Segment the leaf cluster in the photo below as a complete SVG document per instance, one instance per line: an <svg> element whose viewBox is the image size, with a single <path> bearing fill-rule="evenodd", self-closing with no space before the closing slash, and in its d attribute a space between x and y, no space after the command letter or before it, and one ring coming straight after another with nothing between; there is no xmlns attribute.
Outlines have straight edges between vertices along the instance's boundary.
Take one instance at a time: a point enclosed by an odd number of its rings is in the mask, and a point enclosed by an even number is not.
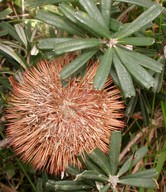
<svg viewBox="0 0 166 192"><path fill-rule="evenodd" d="M64 37L40 39L38 43L38 48L42 50L53 50L56 56L75 51L80 51L80 56L63 68L60 74L62 79L65 79L78 71L90 59L95 55L100 57L100 61L94 80L94 87L99 90L102 89L109 75L113 78L116 83L121 89L125 97L131 97L136 95L135 88L139 87L156 92L160 89L158 77L163 70L163 64L143 54L139 53L134 49L137 47L150 46L155 43L155 39L147 36L145 32L151 22L161 14L165 10L162 6L149 0L145 2L141 1L138 2L133 0L129 1L121 1L101 0L97 5L95 1L77 0L79 1L60 1L50 1L53 3L58 3L57 7L57 11L49 11L42 9L39 10L36 17L37 19L68 33L68 36ZM123 24L116 19L112 13L115 6L114 5L119 2L125 2L143 6L146 10L135 19L132 22ZM30 1L29 4L34 6L34 2ZM131 49L127 48L130 44Z"/></svg>
<svg viewBox="0 0 166 192"><path fill-rule="evenodd" d="M137 187L156 189L158 188L158 184L154 178L155 178L157 174L155 169L150 169L139 171L135 173L130 173L132 169L147 153L147 147L142 147L135 151L135 153L128 158L123 164L123 165L119 167L120 163L119 161L119 157L121 146L122 139L121 136L121 132L115 130L111 135L110 139L109 154L105 155L99 148L94 149L90 154L85 153L79 157L80 162L84 165L85 169L84 171L69 165L68 173L76 177L74 180L64 180L60 181L48 180L46 184L46 188L52 191L92 191L92 189L96 189L101 192L107 192L110 188L113 191L117 191L119 185L128 185L132 186Z"/></svg>

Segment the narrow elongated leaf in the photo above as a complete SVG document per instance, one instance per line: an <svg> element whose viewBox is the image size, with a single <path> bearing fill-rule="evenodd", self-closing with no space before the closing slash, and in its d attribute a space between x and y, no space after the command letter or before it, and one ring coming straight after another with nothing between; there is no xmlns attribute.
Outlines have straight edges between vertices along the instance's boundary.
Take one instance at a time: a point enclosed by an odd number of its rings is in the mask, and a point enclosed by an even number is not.
<svg viewBox="0 0 166 192"><path fill-rule="evenodd" d="M110 184L107 184L101 188L99 192L107 192L109 189L110 188Z"/></svg>
<svg viewBox="0 0 166 192"><path fill-rule="evenodd" d="M164 71L163 69L160 75L160 73L156 73L154 76L154 77L156 81L156 82L153 87L152 90L154 92L155 92L159 93L162 87L163 81Z"/></svg>
<svg viewBox="0 0 166 192"><path fill-rule="evenodd" d="M111 173L110 167L108 159L105 155L99 148L95 148L89 155L89 156L102 170L109 176Z"/></svg>
<svg viewBox="0 0 166 192"><path fill-rule="evenodd" d="M95 76L94 79L94 86L95 88L100 90L102 89L104 85L107 80L111 67L112 63L112 48L108 48L105 52L101 59L100 63Z"/></svg>
<svg viewBox="0 0 166 192"><path fill-rule="evenodd" d="M152 70L159 73L163 70L163 64L162 64L158 61L156 61L153 59L145 55L138 53L134 51L132 51L128 49L123 49L123 52L127 55L133 58L137 64L138 64L147 68L148 69Z"/></svg>
<svg viewBox="0 0 166 192"><path fill-rule="evenodd" d="M126 98L129 97L135 96L135 91L132 79L129 73L123 65L121 61L115 52L114 51L113 58L113 62L116 72L118 76L119 81L121 89L122 89L123 93Z"/></svg>
<svg viewBox="0 0 166 192"><path fill-rule="evenodd" d="M10 24L7 22L3 22L3 20L0 24L0 25L2 28L3 29L7 31L9 35L10 35L16 40L22 44L23 44L23 43L19 36L16 32L14 27Z"/></svg>
<svg viewBox="0 0 166 192"><path fill-rule="evenodd" d="M139 96L139 101L141 110L142 118L143 116L144 126L148 126L149 124L149 119L150 119L148 111L146 102L144 98L143 94L140 93Z"/></svg>
<svg viewBox="0 0 166 192"><path fill-rule="evenodd" d="M64 3L62 3L59 7L59 8L64 15L71 21L77 25L81 31L83 31L82 37L83 36L87 35L86 34L86 32L94 36L97 36L92 30L85 25L84 25L78 21L75 17L75 9L72 7Z"/></svg>
<svg viewBox="0 0 166 192"><path fill-rule="evenodd" d="M0 37L3 36L7 35L9 33L5 30L1 31L0 32Z"/></svg>
<svg viewBox="0 0 166 192"><path fill-rule="evenodd" d="M132 174L122 177L121 179L136 178L153 178L157 176L156 168L155 170L154 168L152 169L146 170L137 172L137 173Z"/></svg>
<svg viewBox="0 0 166 192"><path fill-rule="evenodd" d="M82 35L82 33L74 24L70 23L63 17L59 15L57 15L53 13L42 10L39 10L36 16L36 18L46 23L56 27L65 31L69 33L69 34L78 35Z"/></svg>
<svg viewBox="0 0 166 192"><path fill-rule="evenodd" d="M130 168L134 166L146 155L148 150L147 151L147 147L143 146L145 147L142 147L136 151L136 153L129 158L123 165L120 169L118 173L117 172L117 176L119 176L119 177L128 171Z"/></svg>
<svg viewBox="0 0 166 192"><path fill-rule="evenodd" d="M152 49L142 48L143 47L139 48L138 47L134 49L134 52L138 52L139 53L147 56L148 57L154 57L152 58L156 57L157 53L157 50L156 49Z"/></svg>
<svg viewBox="0 0 166 192"><path fill-rule="evenodd" d="M71 2L75 0L27 0L26 5L26 6L35 7L46 5L51 4L59 3L66 2Z"/></svg>
<svg viewBox="0 0 166 192"><path fill-rule="evenodd" d="M8 8L7 8L6 9L0 12L0 19L2 19L6 17L8 15L13 12L12 9Z"/></svg>
<svg viewBox="0 0 166 192"><path fill-rule="evenodd" d="M125 45L129 45L142 46L149 46L153 44L154 44L155 40L154 38L148 37L131 37L129 38L120 39L119 38L118 43Z"/></svg>
<svg viewBox="0 0 166 192"><path fill-rule="evenodd" d="M121 39L126 37L132 34L140 29L152 21L160 14L161 14L164 8L160 5L156 3L157 4L154 4L148 9L144 12L132 22L125 27L121 30L113 34L112 37L116 37L117 39Z"/></svg>
<svg viewBox="0 0 166 192"><path fill-rule="evenodd" d="M131 97L131 98L128 103L127 106L126 110L125 111L126 116L132 115L135 109L138 99L138 93L135 97Z"/></svg>
<svg viewBox="0 0 166 192"><path fill-rule="evenodd" d="M15 43L14 43L11 41L3 40L1 43L4 45L8 45L9 47L18 49L23 50L25 49L20 45Z"/></svg>
<svg viewBox="0 0 166 192"><path fill-rule="evenodd" d="M90 180L102 182L106 182L108 181L108 177L106 177L106 176L102 174L97 172L98 171L90 170L86 170L82 173L77 175L75 181L88 180Z"/></svg>
<svg viewBox="0 0 166 192"><path fill-rule="evenodd" d="M120 30L123 26L123 24L119 21L115 19L111 18L110 17L110 22L109 26L112 31L116 32Z"/></svg>
<svg viewBox="0 0 166 192"><path fill-rule="evenodd" d="M66 39L70 40L74 38L47 38L45 39L40 39L38 42L38 48L41 49L47 50L48 49L54 49L55 45L62 42L66 42L68 40Z"/></svg>
<svg viewBox="0 0 166 192"><path fill-rule="evenodd" d="M73 165L68 165L67 169L67 173L68 173L73 176L75 176L81 172L81 170L76 167L72 166Z"/></svg>
<svg viewBox="0 0 166 192"><path fill-rule="evenodd" d="M120 131L116 131L112 132L110 139L109 152L109 159L111 171L111 175L115 175L117 173L118 163L119 165L119 160L118 160L121 147L121 142L122 138L121 133Z"/></svg>
<svg viewBox="0 0 166 192"><path fill-rule="evenodd" d="M154 85L155 81L155 80L146 69L145 69L136 62L135 59L134 59L126 54L125 53L122 49L116 47L116 49L117 53L124 65L131 74L137 81L142 86L148 89Z"/></svg>
<svg viewBox="0 0 166 192"><path fill-rule="evenodd" d="M68 5L64 3L61 3L59 6L59 8L66 17L74 23L77 23L77 20L74 15L75 15L75 9L71 6Z"/></svg>
<svg viewBox="0 0 166 192"><path fill-rule="evenodd" d="M165 70L164 71L165 65L165 58L164 57L160 57L158 61L163 64L163 70L161 71L161 75L160 73L156 73L154 76L154 77L156 81L156 84L155 82L154 86L152 90L155 92L159 93L162 87L163 83L164 72Z"/></svg>
<svg viewBox="0 0 166 192"><path fill-rule="evenodd" d="M40 178L38 178L36 186L36 192L41 192L43 189L43 180Z"/></svg>
<svg viewBox="0 0 166 192"><path fill-rule="evenodd" d="M0 50L1 50L10 56L14 59L25 69L26 69L26 66L22 60L15 52L12 48L6 45L0 44Z"/></svg>
<svg viewBox="0 0 166 192"><path fill-rule="evenodd" d="M105 28L92 17L86 13L81 11L77 11L75 14L75 18L83 24L88 27L94 32L99 35L103 37L109 38L110 37L110 33L108 29L106 28Z"/></svg>
<svg viewBox="0 0 166 192"><path fill-rule="evenodd" d="M84 65L96 52L96 50L92 50L84 53L80 56L74 60L66 66L64 67L60 73L62 79L64 79L68 77L74 73Z"/></svg>
<svg viewBox="0 0 166 192"><path fill-rule="evenodd" d="M82 163L86 168L87 169L96 171L101 174L104 174L103 170L90 158L86 152L83 153L83 157L82 160L83 158L83 163L80 161ZM80 160L80 158L78 159Z"/></svg>
<svg viewBox="0 0 166 192"><path fill-rule="evenodd" d="M155 161L157 162L156 169L159 174L158 173L157 180L164 167L165 162L166 158L166 141L165 141L162 148L160 152L156 157ZM165 116L164 115L166 112L166 110L165 110L163 114L164 118ZM166 105L165 108L166 109ZM165 103L164 104L165 106Z"/></svg>
<svg viewBox="0 0 166 192"><path fill-rule="evenodd" d="M99 39L91 38L87 39L77 38L73 38L73 39L61 42L57 44L55 44L54 50L56 54L62 54L68 52L70 52L78 50L90 48L98 46L104 43Z"/></svg>
<svg viewBox="0 0 166 192"><path fill-rule="evenodd" d="M155 3L150 0L138 0L140 1L136 0L115 0L115 2L122 2L129 3L141 6L148 8L154 4Z"/></svg>
<svg viewBox="0 0 166 192"><path fill-rule="evenodd" d="M139 187L147 188L156 189L158 188L157 181L155 179L149 178L130 178L126 179L121 179L120 178L119 183L132 186Z"/></svg>
<svg viewBox="0 0 166 192"><path fill-rule="evenodd" d="M110 75L113 80L118 87L122 87L120 85L119 79L115 70L112 68L110 71Z"/></svg>
<svg viewBox="0 0 166 192"><path fill-rule="evenodd" d="M20 24L16 24L15 27L17 33L19 37L22 41L24 44L26 48L28 44L25 32L23 28Z"/></svg>
<svg viewBox="0 0 166 192"><path fill-rule="evenodd" d="M112 0L101 0L101 13L107 26L109 27L111 12L111 6Z"/></svg>
<svg viewBox="0 0 166 192"><path fill-rule="evenodd" d="M84 182L76 181L68 180L62 181L58 181L48 180L46 184L46 188L51 190L58 191L72 191L87 190L92 188L91 186L83 183Z"/></svg>
<svg viewBox="0 0 166 192"><path fill-rule="evenodd" d="M150 104L147 96L147 92L143 91L142 90L142 95L144 98L146 107L148 112L150 113L152 111L151 104Z"/></svg>
<svg viewBox="0 0 166 192"><path fill-rule="evenodd" d="M94 0L89 1L85 0L79 0L79 2L83 7L88 14L98 22L100 23L100 25L108 29L109 31L109 29L104 20L99 10L94 2Z"/></svg>

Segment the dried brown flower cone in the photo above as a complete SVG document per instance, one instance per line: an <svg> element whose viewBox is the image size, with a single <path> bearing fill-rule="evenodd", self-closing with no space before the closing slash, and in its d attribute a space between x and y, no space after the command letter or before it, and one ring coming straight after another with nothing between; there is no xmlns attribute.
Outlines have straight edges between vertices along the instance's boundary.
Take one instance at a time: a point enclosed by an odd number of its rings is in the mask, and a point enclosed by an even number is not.
<svg viewBox="0 0 166 192"><path fill-rule="evenodd" d="M67 168L68 164L73 164L82 167L76 156L84 151L89 152L96 147L101 148L106 154L108 151L108 146L110 134L110 130L121 129L125 126L122 120L123 114L121 110L124 106L122 101L119 101L121 97L119 91L116 87L111 85L111 79L109 79L102 91L98 91L93 88L93 80L97 67L97 63L90 67L86 74L83 78L75 78L69 82L67 87L62 86L59 74L62 65L64 65L71 59L66 56L51 62L43 61L37 64L37 68L33 67L23 73L21 79L18 81L10 78L13 89L9 99L6 117L8 121L7 130L7 138L13 138L11 145L16 153L20 156L21 160L30 163L38 169L45 169L50 173L59 173Z"/></svg>

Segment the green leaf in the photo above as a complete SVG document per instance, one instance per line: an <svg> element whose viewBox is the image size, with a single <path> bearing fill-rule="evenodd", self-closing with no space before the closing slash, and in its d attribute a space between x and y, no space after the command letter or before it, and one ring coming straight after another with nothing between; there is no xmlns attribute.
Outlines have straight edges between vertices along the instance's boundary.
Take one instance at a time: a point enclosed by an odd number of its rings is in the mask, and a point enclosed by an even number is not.
<svg viewBox="0 0 166 192"><path fill-rule="evenodd" d="M104 171L107 175L108 177L111 173L110 165L108 159L105 155L99 148L95 148L89 155L90 158Z"/></svg>
<svg viewBox="0 0 166 192"><path fill-rule="evenodd" d="M111 67L112 63L112 48L108 48L105 52L101 59L100 63L95 76L94 79L94 86L95 88L100 90L102 89L104 85L107 80Z"/></svg>
<svg viewBox="0 0 166 192"><path fill-rule="evenodd" d="M132 97L131 98L128 103L127 106L126 110L125 111L125 115L128 116L133 115L135 109L138 99L138 93L136 96Z"/></svg>
<svg viewBox="0 0 166 192"><path fill-rule="evenodd" d="M108 182L108 177L106 177L106 176L102 174L97 172L98 171L90 170L85 170L84 172L77 175L75 181L87 180L103 182Z"/></svg>
<svg viewBox="0 0 166 192"><path fill-rule="evenodd" d="M14 59L25 69L27 68L23 61L22 60L15 52L12 48L6 45L4 45L0 43L0 50L1 50L10 56Z"/></svg>
<svg viewBox="0 0 166 192"><path fill-rule="evenodd" d="M67 172L68 173L73 176L75 176L80 173L81 169L80 171L77 167L70 165L68 165Z"/></svg>
<svg viewBox="0 0 166 192"><path fill-rule="evenodd" d="M82 32L83 30L83 34L81 34L85 36L87 34L84 32L87 32L92 35L95 36L97 35L89 28L78 21L75 17L75 9L71 6L68 5L64 3L60 5L59 8L62 13L72 22L76 24L74 25L77 25Z"/></svg>
<svg viewBox="0 0 166 192"><path fill-rule="evenodd" d="M36 187L36 192L42 192L43 190L43 181L40 177L39 179L38 177Z"/></svg>
<svg viewBox="0 0 166 192"><path fill-rule="evenodd" d="M155 3L150 0L138 0L140 1L136 0L115 0L115 2L123 2L137 5L142 6L148 8L154 4Z"/></svg>
<svg viewBox="0 0 166 192"><path fill-rule="evenodd" d="M0 37L3 36L7 35L9 33L5 30L1 30L3 31L0 31Z"/></svg>
<svg viewBox="0 0 166 192"><path fill-rule="evenodd" d="M47 38L45 39L41 39L38 41L38 45L37 45L39 49L47 50L50 49L54 49L55 45L62 42L66 42L68 40L66 39L71 40L74 38Z"/></svg>
<svg viewBox="0 0 166 192"><path fill-rule="evenodd" d="M103 44L103 41L99 40L101 39L89 38L88 39L76 38L70 39L66 38L66 41L65 41L55 44L54 49L54 50L57 55L65 53L74 51L83 49L92 48Z"/></svg>
<svg viewBox="0 0 166 192"><path fill-rule="evenodd" d="M22 44L23 44L23 43L19 36L16 32L14 27L10 24L7 22L3 22L3 20L0 24L1 27L8 32L9 36L10 35L16 40Z"/></svg>
<svg viewBox="0 0 166 192"><path fill-rule="evenodd" d="M117 174L118 178L119 177L125 173L132 167L136 165L147 153L148 149L147 151L147 147L143 146L145 147L142 147L136 151L136 153L129 158L123 165L120 169L118 173Z"/></svg>
<svg viewBox="0 0 166 192"><path fill-rule="evenodd" d="M20 49L21 50L25 50L22 46L17 43L17 44L12 42L12 41L11 41L4 40L0 42L4 45L7 45L12 48Z"/></svg>
<svg viewBox="0 0 166 192"><path fill-rule="evenodd" d="M8 8L6 8L6 9L0 12L0 20L3 19L8 15L13 12L12 9Z"/></svg>
<svg viewBox="0 0 166 192"><path fill-rule="evenodd" d="M155 83L155 79L151 76L149 72L140 65L138 64L134 58L129 56L130 55L127 55L123 49L119 48L116 45L116 51L122 62L127 69L131 74L137 81L140 85L148 89L151 87L153 87L154 83Z"/></svg>
<svg viewBox="0 0 166 192"><path fill-rule="evenodd" d="M23 28L20 24L18 24L14 25L14 26L19 37L24 44L27 49L27 47L28 44L25 32Z"/></svg>
<svg viewBox="0 0 166 192"><path fill-rule="evenodd" d="M72 191L87 190L92 188L91 186L83 183L84 182L76 181L68 180L60 181L48 180L46 184L46 188L51 190L58 191Z"/></svg>
<svg viewBox="0 0 166 192"><path fill-rule="evenodd" d="M78 29L75 25L70 22L70 23L62 16L49 12L43 10L39 10L36 16L36 18L46 23L56 27L69 33L69 34L78 35L82 35L82 33L79 28Z"/></svg>
<svg viewBox="0 0 166 192"><path fill-rule="evenodd" d="M120 87L119 79L116 72L113 68L111 68L110 73L110 75L113 80L118 87Z"/></svg>
<svg viewBox="0 0 166 192"><path fill-rule="evenodd" d="M107 26L109 27L111 12L111 6L112 0L101 0L101 13Z"/></svg>
<svg viewBox="0 0 166 192"><path fill-rule="evenodd" d="M79 160L82 164L82 166L83 164L85 168L86 166L86 169L93 170L94 170L101 174L104 174L103 170L100 168L99 167L88 155L84 150L83 156L82 154L82 159L81 160L83 161L80 161L80 157L79 156Z"/></svg>
<svg viewBox="0 0 166 192"><path fill-rule="evenodd" d="M111 134L109 148L109 159L110 163L111 175L116 175L119 162L119 157L121 146L121 142L122 138L121 133L120 131L113 131Z"/></svg>
<svg viewBox="0 0 166 192"><path fill-rule="evenodd" d="M149 118L150 119L147 107L146 100L144 98L143 93L142 95L140 91L139 98L139 100L141 112L143 118L144 124L144 126L148 126L149 124L149 120L150 122Z"/></svg>
<svg viewBox="0 0 166 192"><path fill-rule="evenodd" d="M158 61L156 61L153 59L145 55L138 53L134 51L132 51L128 49L123 49L123 53L127 55L126 56L133 58L134 62L135 61L134 63L136 63L148 69L152 69L150 70L160 73L163 69L163 64L162 64Z"/></svg>
<svg viewBox="0 0 166 192"><path fill-rule="evenodd" d="M107 184L101 188L99 192L107 192L109 189L110 188L110 184Z"/></svg>
<svg viewBox="0 0 166 192"><path fill-rule="evenodd" d="M77 23L78 22L76 18L75 17L75 9L71 6L68 5L64 3L61 3L59 6L59 8L64 15L70 20L74 23Z"/></svg>
<svg viewBox="0 0 166 192"><path fill-rule="evenodd" d="M164 72L165 70L164 71L165 65L165 58L164 57L160 57L158 61L163 64L163 71L162 69L161 73L155 73L154 77L156 81L156 83L155 83L153 88L152 91L155 92L159 93L162 87L163 83Z"/></svg>
<svg viewBox="0 0 166 192"><path fill-rule="evenodd" d="M79 0L79 2L83 7L86 12L93 18L97 21L96 22L100 23L100 25L109 30L109 29L106 24L99 10L94 2L94 0L86 1L88 0Z"/></svg>
<svg viewBox="0 0 166 192"><path fill-rule="evenodd" d="M90 29L95 33L100 36L107 38L110 38L110 33L108 29L104 27L99 23L95 20L97 19L95 19L86 13L78 10L75 14L75 18L84 25L88 27Z"/></svg>
<svg viewBox="0 0 166 192"><path fill-rule="evenodd" d="M60 73L62 79L64 79L68 77L73 74L85 64L96 52L96 50L92 50L87 52L86 52L82 54L77 58L70 63L66 66L64 67Z"/></svg>
<svg viewBox="0 0 166 192"><path fill-rule="evenodd" d="M110 18L110 23L109 27L112 31L116 32L120 30L123 26L123 24L119 21L113 18Z"/></svg>
<svg viewBox="0 0 166 192"><path fill-rule="evenodd" d="M161 14L164 9L162 6L156 3L157 4L154 4L148 9L139 16L132 22L125 27L121 30L117 32L112 35L113 38L121 39L126 37L132 34L140 29L152 21L160 14Z"/></svg>
<svg viewBox="0 0 166 192"><path fill-rule="evenodd" d="M26 5L26 6L35 7L42 6L50 4L60 3L65 2L71 2L75 0L27 0Z"/></svg>
<svg viewBox="0 0 166 192"><path fill-rule="evenodd" d="M126 179L121 179L120 178L119 183L132 186L146 188L158 189L158 185L156 180L151 178L130 178Z"/></svg>
<svg viewBox="0 0 166 192"><path fill-rule="evenodd" d="M152 168L154 169L143 170L145 171L140 171L136 173L125 176L122 178L121 179L136 178L153 178L157 176L157 174L156 169Z"/></svg>
<svg viewBox="0 0 166 192"><path fill-rule="evenodd" d="M128 37L130 38L119 39L118 42L119 44L128 45L143 46L149 46L155 43L155 39L150 37Z"/></svg>
<svg viewBox="0 0 166 192"><path fill-rule="evenodd" d="M113 57L113 61L114 67L118 76L119 81L120 85L121 88L125 97L125 98L135 96L135 91L132 79L129 73L123 65L121 61L115 52L114 51Z"/></svg>
<svg viewBox="0 0 166 192"><path fill-rule="evenodd" d="M157 162L156 169L158 173L159 173L157 178L158 178L160 174L163 170L165 166L166 154L166 141L164 141L162 149L160 149L160 152L156 157L155 161ZM164 119L166 117L165 115ZM166 109L166 104L165 107Z"/></svg>

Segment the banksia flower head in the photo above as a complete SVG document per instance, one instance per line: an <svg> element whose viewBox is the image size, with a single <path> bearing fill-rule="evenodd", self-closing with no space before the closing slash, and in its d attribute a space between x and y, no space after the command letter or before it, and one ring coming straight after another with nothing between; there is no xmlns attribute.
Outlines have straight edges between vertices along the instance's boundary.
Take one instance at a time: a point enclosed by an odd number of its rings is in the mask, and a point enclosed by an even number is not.
<svg viewBox="0 0 166 192"><path fill-rule="evenodd" d="M108 145L111 130L121 129L125 126L121 119L123 116L122 110L124 107L123 103L120 99L119 91L116 87L111 85L111 79L108 79L104 89L100 91L93 89L93 79L98 65L96 63L89 68L85 76L69 80L67 86L62 85L59 73L63 66L67 64L72 57L70 56L65 56L50 62L44 61L38 62L37 67L33 67L23 73L21 78L19 81L11 79L13 90L10 96L9 103L6 116L8 121L7 130L7 137L12 138L11 146L24 162L29 162L38 169L46 169L50 174L54 173L58 174L66 169L69 164L72 164L81 167L76 155L83 153L84 149L88 153L96 147L98 147L106 153L108 152Z"/></svg>

